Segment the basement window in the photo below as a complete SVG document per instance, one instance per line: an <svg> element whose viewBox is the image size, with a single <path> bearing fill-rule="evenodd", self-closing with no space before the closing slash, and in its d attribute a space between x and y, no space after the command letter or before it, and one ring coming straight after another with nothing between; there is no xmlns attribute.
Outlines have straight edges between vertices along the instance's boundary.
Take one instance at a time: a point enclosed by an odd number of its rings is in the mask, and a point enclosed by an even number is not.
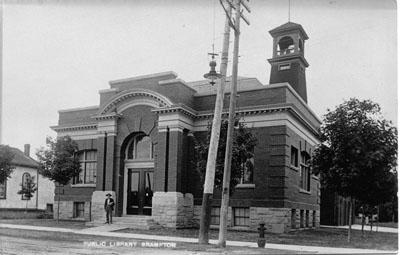
<svg viewBox="0 0 400 255"><path fill-rule="evenodd" d="M219 225L220 223L220 207L212 207L211 212L211 221L210 225Z"/></svg>
<svg viewBox="0 0 400 255"><path fill-rule="evenodd" d="M85 203L83 202L74 202L74 218L84 218L84 209Z"/></svg>
<svg viewBox="0 0 400 255"><path fill-rule="evenodd" d="M278 70L280 71L287 70L291 69L291 65L289 64L282 64L278 66Z"/></svg>
<svg viewBox="0 0 400 255"><path fill-rule="evenodd" d="M250 222L250 208L240 208L236 207L238 208L233 208L234 220L234 226L241 226L248 227Z"/></svg>

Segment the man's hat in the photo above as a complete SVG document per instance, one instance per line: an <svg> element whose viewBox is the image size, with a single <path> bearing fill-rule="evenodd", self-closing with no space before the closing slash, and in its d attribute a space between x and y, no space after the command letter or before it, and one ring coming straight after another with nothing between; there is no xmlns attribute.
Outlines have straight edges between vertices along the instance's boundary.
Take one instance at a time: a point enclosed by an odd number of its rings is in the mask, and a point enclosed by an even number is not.
<svg viewBox="0 0 400 255"><path fill-rule="evenodd" d="M107 196L113 196L109 193L107 194L105 195Z"/></svg>

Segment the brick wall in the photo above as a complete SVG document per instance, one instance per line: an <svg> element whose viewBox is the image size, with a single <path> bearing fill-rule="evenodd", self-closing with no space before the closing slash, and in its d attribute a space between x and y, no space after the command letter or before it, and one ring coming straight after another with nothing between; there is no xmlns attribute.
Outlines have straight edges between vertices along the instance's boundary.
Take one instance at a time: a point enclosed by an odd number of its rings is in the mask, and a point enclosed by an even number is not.
<svg viewBox="0 0 400 255"><path fill-rule="evenodd" d="M77 124L88 123L92 123L96 122L91 118L96 115L94 114L97 112L98 108L93 108L95 109L88 109L65 111L59 113L59 118L58 125L66 125Z"/></svg>

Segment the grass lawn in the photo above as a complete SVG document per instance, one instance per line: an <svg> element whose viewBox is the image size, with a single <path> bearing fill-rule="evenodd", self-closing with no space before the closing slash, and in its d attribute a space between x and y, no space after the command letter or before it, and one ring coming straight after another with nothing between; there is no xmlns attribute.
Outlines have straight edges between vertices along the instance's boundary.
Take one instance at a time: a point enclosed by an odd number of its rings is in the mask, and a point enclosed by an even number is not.
<svg viewBox="0 0 400 255"><path fill-rule="evenodd" d="M34 226L51 227L63 228L76 229L80 229L89 228L89 226L85 226L85 222L81 221L74 221L60 220L58 224L55 219L0 219L0 223L7 224L28 225Z"/></svg>
<svg viewBox="0 0 400 255"><path fill-rule="evenodd" d="M398 223L396 222L379 222L378 225L378 230L379 228L379 227L383 227L398 228ZM373 227L376 228L376 223L373 223Z"/></svg>

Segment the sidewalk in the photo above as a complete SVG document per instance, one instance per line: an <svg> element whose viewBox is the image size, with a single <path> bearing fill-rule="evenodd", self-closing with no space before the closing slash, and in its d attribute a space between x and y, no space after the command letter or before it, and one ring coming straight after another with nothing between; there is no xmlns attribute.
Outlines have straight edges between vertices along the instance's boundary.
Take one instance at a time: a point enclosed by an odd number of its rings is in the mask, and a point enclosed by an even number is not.
<svg viewBox="0 0 400 255"><path fill-rule="evenodd" d="M398 229L396 228L382 227L378 226L378 232L396 233L398 233ZM348 225L344 226L331 226L321 225L320 227L336 228L347 229L350 227ZM362 229L362 225L354 224L353 226L352 224L352 229L356 230L360 230ZM370 232L370 225L364 225L364 231ZM372 231L374 232L376 231L376 227L374 224Z"/></svg>
<svg viewBox="0 0 400 255"><path fill-rule="evenodd" d="M22 225L6 224L0 224L0 228L22 229L27 230L58 232L72 233L86 235L91 235L109 237L115 237L135 239L176 242L189 243L198 243L198 238L188 238L165 236L147 235L143 234L121 233L111 232L122 228L111 225L108 225L78 230L74 229L62 228L46 227ZM306 246L282 244L271 244L267 243L265 248L301 252L309 252L323 254L397 254L397 251L389 251L365 249L343 248L324 247L312 246ZM228 246L235 246L257 248L257 244L254 242L226 241ZM210 240L210 244L217 244L218 240Z"/></svg>

